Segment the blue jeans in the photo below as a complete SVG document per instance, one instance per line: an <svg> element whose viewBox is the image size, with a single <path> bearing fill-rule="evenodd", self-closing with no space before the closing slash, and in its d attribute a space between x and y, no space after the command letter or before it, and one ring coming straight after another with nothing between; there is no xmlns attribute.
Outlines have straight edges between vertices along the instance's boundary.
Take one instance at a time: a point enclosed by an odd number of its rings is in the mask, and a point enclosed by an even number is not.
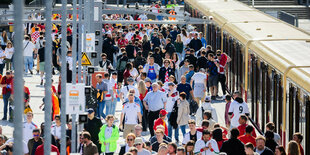
<svg viewBox="0 0 310 155"><path fill-rule="evenodd" d="M111 113L112 111L112 113L110 114L115 115L116 109L117 100L119 99L115 98L114 99L112 103Z"/></svg>
<svg viewBox="0 0 310 155"><path fill-rule="evenodd" d="M183 126L179 126L179 127L181 130L183 137L185 136L186 132L186 125L181 125Z"/></svg>
<svg viewBox="0 0 310 155"><path fill-rule="evenodd" d="M10 92L5 93L7 94L3 94L4 108L3 112L4 110L4 114L3 119L5 119L6 121L7 117L8 105L8 100L11 94Z"/></svg>
<svg viewBox="0 0 310 155"><path fill-rule="evenodd" d="M25 73L29 72L28 71L28 67L29 65L29 70L32 70L33 68L33 57L31 56L24 56L24 61L25 69Z"/></svg>
<svg viewBox="0 0 310 155"><path fill-rule="evenodd" d="M103 111L105 106L105 101L101 101L103 102L98 102L98 110L97 114L98 112L98 117L101 118L101 115L104 119L106 116Z"/></svg>
<svg viewBox="0 0 310 155"><path fill-rule="evenodd" d="M106 110L106 115L112 114L112 108L113 104L112 100L105 100Z"/></svg>
<svg viewBox="0 0 310 155"><path fill-rule="evenodd" d="M169 136L172 140L172 132L173 128L169 123L169 121L167 121L168 125L168 138ZM179 135L179 129L178 126L175 130L174 128L175 132L175 140L178 141L179 141L179 137L178 139ZM170 111L167 115L168 120L169 120L171 113Z"/></svg>

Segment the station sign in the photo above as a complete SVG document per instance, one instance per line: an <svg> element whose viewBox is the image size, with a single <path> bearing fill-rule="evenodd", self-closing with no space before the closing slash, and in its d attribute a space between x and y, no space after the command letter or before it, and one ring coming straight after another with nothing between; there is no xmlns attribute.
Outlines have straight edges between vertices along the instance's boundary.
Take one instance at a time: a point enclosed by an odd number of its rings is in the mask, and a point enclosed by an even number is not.
<svg viewBox="0 0 310 155"><path fill-rule="evenodd" d="M66 114L80 114L85 112L85 84L80 83L76 84L67 83L66 86Z"/></svg>

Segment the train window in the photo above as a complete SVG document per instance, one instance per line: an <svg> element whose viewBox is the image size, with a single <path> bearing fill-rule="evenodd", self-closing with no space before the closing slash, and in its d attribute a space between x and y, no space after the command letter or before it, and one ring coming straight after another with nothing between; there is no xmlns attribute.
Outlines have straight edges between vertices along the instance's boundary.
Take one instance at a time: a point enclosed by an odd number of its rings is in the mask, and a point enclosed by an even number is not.
<svg viewBox="0 0 310 155"><path fill-rule="evenodd" d="M296 90L294 86L290 83L289 85L289 89L288 92L289 90L288 96L289 94L288 99L289 97L288 103L284 103L284 104L288 104L288 114L293 117L288 117L288 126L289 124L288 129L289 129L288 132L289 139L292 139L292 136L294 132L294 123L293 125L294 118L294 106L295 96Z"/></svg>
<svg viewBox="0 0 310 155"><path fill-rule="evenodd" d="M295 107L295 122L294 120L295 124L295 132L299 132L301 130L299 130L300 114L300 107L301 107L300 105L301 103L299 99L299 91L298 88L295 94L295 104L294 109Z"/></svg>
<svg viewBox="0 0 310 155"><path fill-rule="evenodd" d="M272 98L273 96L272 101L273 105L272 106L273 115L272 118L272 122L274 122L276 127L278 126L277 121L278 123L277 118L278 118L277 111L278 91L278 74L275 73L275 70L273 70L272 73L273 80L272 81L272 95L273 93ZM277 128L275 130L277 133Z"/></svg>
<svg viewBox="0 0 310 155"><path fill-rule="evenodd" d="M260 71L261 75L261 96L260 100L261 106L261 129L264 133L265 116L266 116L265 105L266 101L265 103L266 95L266 66L263 61L262 63L261 61L261 67L260 65L261 73Z"/></svg>
<svg viewBox="0 0 310 155"><path fill-rule="evenodd" d="M282 91L283 92L282 80L281 78L283 77L279 76L278 85L278 117L279 115L278 122L278 133L281 133L282 131L282 120L283 112L282 108L283 100L283 95Z"/></svg>
<svg viewBox="0 0 310 155"><path fill-rule="evenodd" d="M258 61L256 58L255 63L255 72L254 79L255 85L254 83L255 89L255 99L254 97L255 103L256 115L255 120L258 127L259 125L259 100L260 96L259 94L260 90L259 92L260 80L260 71L258 63Z"/></svg>
<svg viewBox="0 0 310 155"><path fill-rule="evenodd" d="M270 122L271 105L271 101L272 95L271 90L272 92L272 83L270 74L271 75L270 73L269 75L269 67L267 64L266 69L266 123L269 122Z"/></svg>
<svg viewBox="0 0 310 155"><path fill-rule="evenodd" d="M250 72L250 86L251 102L251 112L252 118L254 121L254 117L256 113L255 112L255 98L254 100L255 96L255 77L254 79L255 75L255 57L252 53L251 56L251 61L250 65L251 63Z"/></svg>

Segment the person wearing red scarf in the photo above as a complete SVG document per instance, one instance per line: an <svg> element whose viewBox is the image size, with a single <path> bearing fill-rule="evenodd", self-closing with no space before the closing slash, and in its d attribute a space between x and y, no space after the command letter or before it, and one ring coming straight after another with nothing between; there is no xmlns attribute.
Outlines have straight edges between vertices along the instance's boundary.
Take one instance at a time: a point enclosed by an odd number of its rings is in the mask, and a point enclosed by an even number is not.
<svg viewBox="0 0 310 155"><path fill-rule="evenodd" d="M158 125L163 125L165 128L165 135L168 135L168 130L167 123L163 120L165 119L167 114L168 114L166 110L162 109L159 114L159 118L158 119L154 121L154 125L153 128L155 131Z"/></svg>

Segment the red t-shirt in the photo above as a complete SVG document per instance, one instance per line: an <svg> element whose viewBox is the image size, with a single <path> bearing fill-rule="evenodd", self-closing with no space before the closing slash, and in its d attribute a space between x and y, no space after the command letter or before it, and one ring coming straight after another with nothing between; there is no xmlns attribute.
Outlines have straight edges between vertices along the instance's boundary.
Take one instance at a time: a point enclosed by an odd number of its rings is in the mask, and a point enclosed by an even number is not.
<svg viewBox="0 0 310 155"><path fill-rule="evenodd" d="M3 76L0 83L3 84L11 85L12 88L13 78L14 77L8 78L6 77L8 76ZM2 93L3 95L11 92L11 88L3 87L2 89Z"/></svg>
<svg viewBox="0 0 310 155"><path fill-rule="evenodd" d="M30 96L30 92L28 87L24 86L24 92L28 94L29 98ZM27 102L26 98L25 100L24 98L24 102Z"/></svg>
<svg viewBox="0 0 310 155"><path fill-rule="evenodd" d="M222 54L221 57L220 61L219 59L219 64L220 68L219 66L219 72L220 74L224 74L225 69L224 71L224 69L226 65L227 61L227 59L228 59L226 54Z"/></svg>
<svg viewBox="0 0 310 155"><path fill-rule="evenodd" d="M129 70L125 70L123 74L124 81L125 85L127 82L127 78L131 76L130 71Z"/></svg>
<svg viewBox="0 0 310 155"><path fill-rule="evenodd" d="M52 85L52 89L53 93L57 94L56 93L56 89L55 86Z"/></svg>
<svg viewBox="0 0 310 155"><path fill-rule="evenodd" d="M126 39L120 39L118 40L118 44L121 48L125 48L128 43L128 40Z"/></svg>
<svg viewBox="0 0 310 155"><path fill-rule="evenodd" d="M229 139L226 138L224 139L220 140L222 141L217 141L218 147L218 148L222 148L221 147L223 143L224 142Z"/></svg>
<svg viewBox="0 0 310 155"><path fill-rule="evenodd" d="M239 135L239 136L244 135L245 135L246 132L245 131L247 124L241 124L243 125L239 125L238 128L240 134ZM253 127L252 136L255 137L256 137L255 129Z"/></svg>
<svg viewBox="0 0 310 155"><path fill-rule="evenodd" d="M241 135L243 136L239 136L238 139L245 144L249 142L251 142L254 146L255 148L256 146L256 142L254 137L250 135Z"/></svg>
<svg viewBox="0 0 310 155"><path fill-rule="evenodd" d="M44 155L44 144L40 144L42 145L38 146L35 152L35 155ZM51 144L51 152L57 152L57 155L60 155L59 151L57 147Z"/></svg>
<svg viewBox="0 0 310 155"><path fill-rule="evenodd" d="M142 102L143 100L146 95L148 91L147 89L145 93L146 94L140 94L139 98Z"/></svg>

